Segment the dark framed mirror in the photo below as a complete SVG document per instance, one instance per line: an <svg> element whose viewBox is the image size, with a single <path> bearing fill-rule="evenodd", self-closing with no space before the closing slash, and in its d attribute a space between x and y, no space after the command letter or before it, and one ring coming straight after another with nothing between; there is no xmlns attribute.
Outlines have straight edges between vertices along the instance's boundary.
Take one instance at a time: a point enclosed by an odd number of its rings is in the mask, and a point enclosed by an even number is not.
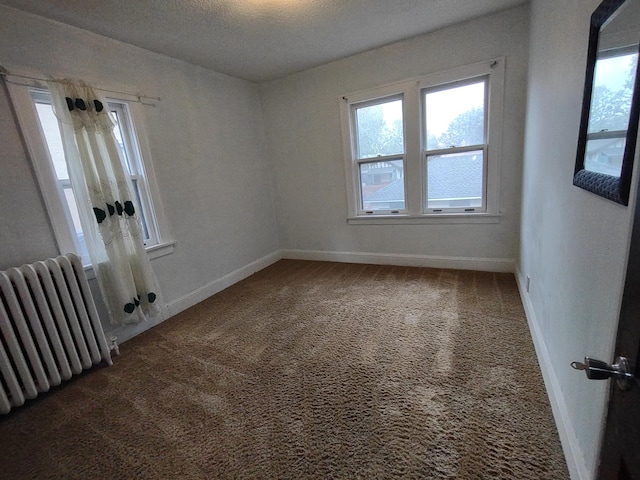
<svg viewBox="0 0 640 480"><path fill-rule="evenodd" d="M640 76L638 72L638 57L640 37L640 0L604 0L591 16L591 20L584 93L573 184L623 205L628 205L638 129L638 118L640 110Z"/></svg>

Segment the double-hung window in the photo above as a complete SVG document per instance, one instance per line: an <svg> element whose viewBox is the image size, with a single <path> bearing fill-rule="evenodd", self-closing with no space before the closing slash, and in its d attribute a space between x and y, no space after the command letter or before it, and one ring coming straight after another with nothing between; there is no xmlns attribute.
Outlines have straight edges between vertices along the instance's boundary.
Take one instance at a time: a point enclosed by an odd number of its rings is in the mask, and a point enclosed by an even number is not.
<svg viewBox="0 0 640 480"><path fill-rule="evenodd" d="M12 98L17 107L16 111L19 119L51 219L52 224L61 253L73 251L80 255L85 265L91 264L82 229L77 203L69 177L65 156L59 121L54 112L50 92L46 88L10 85ZM143 150L148 155L138 136L130 102L118 99L108 99L108 107L115 125L114 133L125 169L131 181L134 207L140 218L145 247L158 250L157 255L169 253L172 248L171 244L161 244L162 237L158 221L157 190L151 174L152 168L149 163L143 163ZM162 246L168 247L165 252Z"/></svg>
<svg viewBox="0 0 640 480"><path fill-rule="evenodd" d="M349 221L355 223L375 218L374 223L407 220L411 222L449 221L460 222L495 221L499 213L499 180L504 59L500 58L417 79L413 79L345 96L341 100L349 205Z"/></svg>

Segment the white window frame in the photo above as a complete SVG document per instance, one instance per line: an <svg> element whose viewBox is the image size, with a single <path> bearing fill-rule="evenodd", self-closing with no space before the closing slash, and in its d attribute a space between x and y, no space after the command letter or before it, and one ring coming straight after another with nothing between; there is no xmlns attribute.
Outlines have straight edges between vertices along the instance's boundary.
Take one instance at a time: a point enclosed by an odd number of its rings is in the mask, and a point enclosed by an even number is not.
<svg viewBox="0 0 640 480"><path fill-rule="evenodd" d="M406 139L404 133L404 98L402 94L390 94L360 102L352 103L350 110L350 121L353 128L352 146L353 160L355 164L354 168L356 169L354 182L357 196L356 205L357 215L382 214L407 214L406 202L407 188L405 180L404 184L405 208L401 209L383 209L372 211L364 209L362 204L363 200L362 184L360 178L360 166L366 164L400 160L403 165L403 169L406 169ZM356 117L358 108L364 108L396 100L401 100L403 104L403 143L404 149L402 153L397 154L373 157L360 157L358 145L357 119Z"/></svg>
<svg viewBox="0 0 640 480"><path fill-rule="evenodd" d="M427 133L424 124L421 129L423 149L422 153L423 181L423 212L430 214L441 213L482 213L487 211L487 183L486 179L488 152L488 139L487 135L488 115L489 83L489 78L487 75L473 77L459 81L421 88L421 105L422 119L424 123L427 112L426 95L432 92L445 91L449 89L466 86L480 81L484 82L483 128L483 143L466 146L453 146L446 148L437 148L429 150L427 143ZM481 205L476 207L428 207L428 156L434 156L469 152L482 150L483 156L483 179Z"/></svg>
<svg viewBox="0 0 640 480"><path fill-rule="evenodd" d="M145 245L152 246L156 245L160 243L158 226L155 209L149 193L148 178L145 172L146 169L142 154L135 123L131 114L131 106L129 102L107 98L108 104L110 111L115 110L118 116L119 122L124 128L121 129L126 156L130 164L129 178L131 179L132 184L137 191L132 192L136 197L136 202L140 207L143 213L141 219L146 225L145 230L149 236L145 240Z"/></svg>
<svg viewBox="0 0 640 480"><path fill-rule="evenodd" d="M500 219L500 177L502 146L505 60L502 56L493 59L417 78L378 87L343 96L339 98L342 129L348 203L348 222L352 224L376 224L469 223L498 223ZM426 136L423 94L427 90L447 85L455 85L478 77L488 77L485 115L485 130L484 160L485 164L483 207L472 210L451 208L439 210L426 208ZM374 104L385 98L403 97L403 118L405 149L404 155L405 197L405 210L394 213L387 211L363 211L360 207L359 164L361 160L357 158L357 141L354 112L355 108L370 102ZM458 149L453 149L445 152L452 153Z"/></svg>
<svg viewBox="0 0 640 480"><path fill-rule="evenodd" d="M14 106L16 115L39 186L60 254L69 252L80 253L79 245L67 203L64 197L63 186L57 177L36 109L35 103L31 91L40 91L49 93L46 87L38 82L30 83L20 83L6 82ZM115 106L128 124L123 132L131 150L135 171L131 178L136 179L140 188L144 193L141 207L147 214L144 219L151 223L149 231L153 230L145 248L151 259L173 253L175 243L171 238L163 211L150 153L142 120L141 104L137 101L124 98L115 98L106 91L97 90L107 99L110 106ZM91 266L85 259L85 269L92 275Z"/></svg>

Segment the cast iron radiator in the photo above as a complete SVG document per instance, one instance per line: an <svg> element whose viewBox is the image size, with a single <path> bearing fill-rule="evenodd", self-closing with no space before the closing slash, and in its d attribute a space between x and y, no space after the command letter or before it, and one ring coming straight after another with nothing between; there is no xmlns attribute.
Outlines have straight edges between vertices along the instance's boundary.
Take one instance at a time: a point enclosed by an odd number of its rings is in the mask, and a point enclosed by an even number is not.
<svg viewBox="0 0 640 480"><path fill-rule="evenodd" d="M5 414L41 393L102 362L112 365L111 355L80 258L73 253L0 272L0 413Z"/></svg>

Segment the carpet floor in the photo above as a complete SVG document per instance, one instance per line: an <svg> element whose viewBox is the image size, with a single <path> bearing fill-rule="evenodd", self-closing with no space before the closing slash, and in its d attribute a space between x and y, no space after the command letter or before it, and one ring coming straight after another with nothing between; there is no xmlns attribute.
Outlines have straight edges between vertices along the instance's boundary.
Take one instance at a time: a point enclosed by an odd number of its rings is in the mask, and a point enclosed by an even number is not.
<svg viewBox="0 0 640 480"><path fill-rule="evenodd" d="M465 271L282 260L124 344L113 366L95 369L0 419L0 477L10 479L263 479L565 479L569 477L513 275Z"/></svg>

